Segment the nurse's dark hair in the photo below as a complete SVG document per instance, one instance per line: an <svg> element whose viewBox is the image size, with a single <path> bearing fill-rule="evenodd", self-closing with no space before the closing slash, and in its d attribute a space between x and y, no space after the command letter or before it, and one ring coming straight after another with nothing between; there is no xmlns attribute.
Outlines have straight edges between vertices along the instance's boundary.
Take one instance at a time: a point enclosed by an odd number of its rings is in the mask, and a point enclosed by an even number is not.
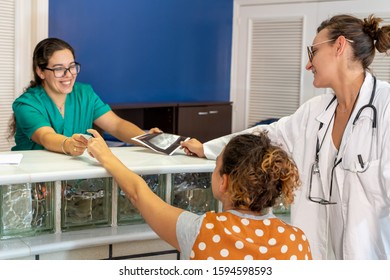
<svg viewBox="0 0 390 280"><path fill-rule="evenodd" d="M36 72L37 67L43 70L48 66L49 60L54 53L54 52L67 49L70 50L75 60L75 53L73 47L62 39L54 38L46 38L38 43L35 48L33 54L33 61L32 68L34 75L34 80L31 81L29 87L34 87L42 84L42 80Z"/></svg>
<svg viewBox="0 0 390 280"><path fill-rule="evenodd" d="M322 22L317 29L317 33L326 28L329 33L329 39L333 39L335 40L340 36L344 36L345 38L354 41L350 44L353 49L354 54L354 59L361 62L363 69L368 70L375 56L375 49L382 53L387 53L390 48L390 25L385 25L380 27L381 18L376 17L372 14L363 20L351 15L341 14L332 17Z"/></svg>
<svg viewBox="0 0 390 280"><path fill-rule="evenodd" d="M54 53L54 52L66 49L70 50L75 60L75 53L73 47L69 44L63 40L56 38L46 38L39 42L36 46L33 53L32 69L34 77L34 79L30 81L29 86L22 91L25 91L30 88L36 87L38 85L42 85L42 80L39 76L36 71L37 67L43 70L48 66L49 60ZM14 135L16 131L16 122L15 117L16 116L12 115L9 124L9 132L8 139L11 139Z"/></svg>
<svg viewBox="0 0 390 280"><path fill-rule="evenodd" d="M228 190L231 200L232 206L237 209L243 209L257 212L281 202L286 206L292 203L294 199L294 192L300 185L299 173L296 165L287 153L280 147L272 144L266 132L264 131L257 134L244 134L236 136L229 141L222 154L222 162L220 171L220 175L228 174Z"/></svg>

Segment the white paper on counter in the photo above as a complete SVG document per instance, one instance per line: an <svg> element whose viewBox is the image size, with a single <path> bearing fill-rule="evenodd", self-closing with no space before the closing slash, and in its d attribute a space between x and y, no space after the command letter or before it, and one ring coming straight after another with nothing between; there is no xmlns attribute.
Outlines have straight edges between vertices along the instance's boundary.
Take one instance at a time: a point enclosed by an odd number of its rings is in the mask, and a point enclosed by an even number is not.
<svg viewBox="0 0 390 280"><path fill-rule="evenodd" d="M0 165L19 165L23 157L23 154L17 153L13 154L0 154Z"/></svg>

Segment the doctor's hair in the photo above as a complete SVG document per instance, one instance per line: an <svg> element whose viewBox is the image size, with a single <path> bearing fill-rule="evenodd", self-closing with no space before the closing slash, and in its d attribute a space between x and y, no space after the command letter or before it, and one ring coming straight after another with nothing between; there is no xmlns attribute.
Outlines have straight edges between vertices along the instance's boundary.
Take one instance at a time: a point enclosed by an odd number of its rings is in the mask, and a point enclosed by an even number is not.
<svg viewBox="0 0 390 280"><path fill-rule="evenodd" d="M363 20L360 19L351 15L341 14L333 17L322 22L317 29L317 33L326 28L329 33L329 39L333 39L335 40L340 36L344 36L346 39L354 41L350 44L354 53L354 60L360 61L364 70L368 70L368 69L375 57L375 48L381 53L389 54L388 51L390 48L390 25L385 25L381 27L378 25L383 21L380 17L376 17L372 14Z"/></svg>
<svg viewBox="0 0 390 280"><path fill-rule="evenodd" d="M220 172L221 175L228 174L228 192L233 207L237 209L247 210L259 212L268 207L272 207L281 200L286 207L294 201L294 192L301 184L298 171L296 164L282 148L272 144L265 130L257 135L253 134L243 134L236 136L229 141L224 150L222 156L222 162Z"/></svg>
<svg viewBox="0 0 390 280"><path fill-rule="evenodd" d="M74 50L72 46L66 42L60 39L56 38L46 38L38 43L35 48L33 54L33 59L32 68L34 76L34 80L30 81L30 86L26 89L34 87L42 84L42 80L36 72L37 67L43 70L48 66L49 60L55 52L67 49L70 50L75 60L75 54Z"/></svg>

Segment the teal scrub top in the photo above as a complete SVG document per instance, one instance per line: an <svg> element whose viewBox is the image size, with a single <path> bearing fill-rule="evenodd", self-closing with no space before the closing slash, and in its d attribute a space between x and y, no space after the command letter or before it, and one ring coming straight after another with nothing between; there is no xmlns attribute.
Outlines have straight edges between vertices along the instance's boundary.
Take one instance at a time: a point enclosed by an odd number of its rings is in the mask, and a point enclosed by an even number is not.
<svg viewBox="0 0 390 280"><path fill-rule="evenodd" d="M86 130L92 128L93 122L101 116L111 110L108 104L105 104L94 91L90 85L76 82L71 93L67 95L65 106L65 114L63 118L55 104L47 94L42 86L37 86L29 89L14 101L12 107L14 112L16 123L15 145L12 149L13 151L26 150L42 150L44 147L32 141L31 138L33 134L39 127L50 126L58 133L69 137L76 133L87 133Z"/></svg>

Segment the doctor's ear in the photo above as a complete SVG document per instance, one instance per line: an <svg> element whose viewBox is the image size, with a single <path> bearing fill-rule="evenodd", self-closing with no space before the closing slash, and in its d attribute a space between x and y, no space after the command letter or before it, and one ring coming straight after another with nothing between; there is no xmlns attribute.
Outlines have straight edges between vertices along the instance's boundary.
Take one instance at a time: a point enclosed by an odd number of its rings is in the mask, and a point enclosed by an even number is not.
<svg viewBox="0 0 390 280"><path fill-rule="evenodd" d="M337 48L337 53L339 54L343 53L348 43L348 41L345 37L341 35L342 36L339 36L335 43Z"/></svg>

